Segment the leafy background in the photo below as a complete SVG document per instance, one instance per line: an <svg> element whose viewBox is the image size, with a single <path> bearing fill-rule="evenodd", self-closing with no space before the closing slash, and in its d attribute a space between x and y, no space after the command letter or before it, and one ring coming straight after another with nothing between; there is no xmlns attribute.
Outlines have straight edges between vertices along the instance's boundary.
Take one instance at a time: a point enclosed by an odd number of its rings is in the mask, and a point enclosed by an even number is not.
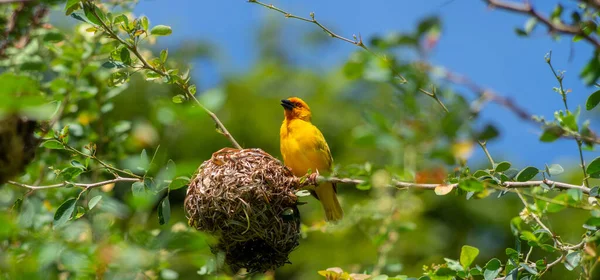
<svg viewBox="0 0 600 280"><path fill-rule="evenodd" d="M408 84L400 85L389 65L371 54L325 36L317 27L276 16L272 10L239 1L230 10L215 4L202 6L208 22L229 28L224 19L247 13L252 28L237 26L238 33L225 32L198 37L189 17L174 18L166 9L182 9L186 4L170 5L164 1L142 2L126 17L131 26L120 30L121 38L136 38L136 50L160 71L172 71L166 79L140 68L136 54L103 33L90 8L73 10L77 18L65 16L65 10L81 1L40 1L49 8L50 24L26 29L30 21L18 22L29 39L26 45L9 47L0 63L1 75L0 107L4 113L17 111L52 127L37 134L49 140L38 149L36 158L15 181L30 185L49 185L69 181L90 184L115 178L106 165L114 166L123 177L146 176L146 183L118 182L85 189L70 185L37 191L7 183L0 190L0 278L42 278L173 279L231 277L209 250L212 238L187 227L182 205L186 190L162 181L190 178L200 163L230 142L215 130L213 122L186 93L195 94L201 104L215 112L243 147L257 147L279 157L278 129L283 117L278 100L290 96L300 96L310 104L316 125L322 130L333 152L339 177L366 179L367 184L339 186L339 196L347 216L338 226L325 225L320 207L310 196L301 210L303 227L301 245L291 256L291 264L264 275L248 276L260 279L319 279L318 271L337 266L347 273L422 276L437 279L465 278L488 279L502 264L501 276L518 274L518 279L533 279L543 272L543 279L571 279L594 275L587 270L594 269L597 203L577 191L560 192L537 187L526 193L554 199L557 204L526 196L533 206L526 210L516 194L502 195L490 182L462 188L443 196L428 190L407 190L387 187L391 178L422 183L487 181L473 172L490 167L476 140L488 140L494 161L509 160L517 171L531 164L542 170L559 156L565 172L551 178L580 186L583 177L574 140L540 143L543 125L523 124L502 106L483 107L480 115L470 111L477 94L436 77L435 71L425 72L415 61L458 65L448 57L460 48L444 38L462 30L450 16L450 27L436 17L410 16L399 28L363 18L358 26L340 26L339 30L350 35L364 25L373 32L361 35L371 50L394 59L393 68L407 78ZM543 57L556 46L551 60L556 68L570 67L565 80L572 112L592 91L577 75L593 53L589 46L562 36L559 44L549 40L540 25L530 39L515 41L511 28L523 26L524 18L479 10L472 22L483 14L501 18L511 43L544 46L526 53L492 54L480 43L486 41L484 32L467 47L488 54L489 62L472 53L465 69L474 80L497 86L500 93L519 92L511 96L526 109L553 121L553 112L562 109L561 96L551 89L559 86ZM552 246L552 238L537 226L528 210L537 214L564 243L579 244L587 231L586 245L568 253L568 261L544 272L545 266L562 255L541 245ZM324 22L341 21L340 15L328 14L332 7L314 2L290 5L290 11L307 14L312 7L322 9ZM115 24L117 16L134 8L132 3L100 2L98 13L112 11ZM448 109L448 114L435 101L417 90L434 88ZM502 78L498 59L511 62L508 67L520 78ZM3 28L19 4L1 5ZM596 117L592 110L579 117L574 132L583 134L583 120ZM463 9L466 2L452 1L442 15ZM143 13L149 17L149 27L132 24ZM196 62L189 83L184 77L190 60ZM583 153L588 162L597 156L590 144ZM574 124L559 116L556 126L567 129ZM521 267L529 261L540 261L539 267ZM571 43L577 58L568 64ZM535 55L531 66L518 59ZM335 270L321 274L344 277L344 273ZM159 24L172 26L173 35L167 27L149 31ZM489 71L472 72L470 64ZM242 62L228 63L228 55ZM541 8L555 8L553 4L544 3ZM511 274L510 260L518 268Z"/></svg>

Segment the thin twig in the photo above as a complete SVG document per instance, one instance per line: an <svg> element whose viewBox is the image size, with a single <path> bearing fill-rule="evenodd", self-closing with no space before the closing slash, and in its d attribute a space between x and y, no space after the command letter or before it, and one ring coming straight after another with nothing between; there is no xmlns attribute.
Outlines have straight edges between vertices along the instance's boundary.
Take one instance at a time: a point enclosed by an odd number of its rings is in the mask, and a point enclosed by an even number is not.
<svg viewBox="0 0 600 280"><path fill-rule="evenodd" d="M92 13L100 23L105 32L112 38L116 40L123 45L135 55L139 59L143 66L143 68L154 72L164 77L170 78L168 74L150 65L147 61L139 52L136 46L128 43L112 30L96 13L95 9L91 9ZM196 104L208 114L211 119L213 120L220 131L232 144L236 149L242 149L242 148L216 115L211 111L200 103L196 97L191 92L187 84L176 83L183 91L187 97L195 101Z"/></svg>
<svg viewBox="0 0 600 280"><path fill-rule="evenodd" d="M589 195L590 189L584 186L571 184L545 179L544 180L517 182L510 181L498 184L499 186L511 189L529 188L543 185L552 186L555 188L562 190L575 189L580 190L584 193ZM396 180L392 180L389 186L404 189L410 189L433 190L437 187L441 187L442 186L456 188L458 187L458 183L447 184L441 183L437 184L405 182ZM359 179L331 177L318 176L314 177L308 176L308 179L303 184L307 186L312 185L317 185L321 183L328 182L357 185L363 184L367 181Z"/></svg>
<svg viewBox="0 0 600 280"><path fill-rule="evenodd" d="M360 35L358 37L354 35L353 40L339 35L333 32L315 19L314 13L310 12L310 18L301 17L290 13L271 4L266 4L256 0L246 0L250 3L253 3L275 11L281 13L287 18L297 19L298 20L315 24L331 37L335 38L354 45L361 48L382 61L385 62L388 67L396 77L400 79L400 83L404 84L409 81L397 71L386 57L376 53L365 45ZM439 98L435 91L430 92L424 89L420 88L418 90L422 93L432 98L447 112L450 112Z"/></svg>
<svg viewBox="0 0 600 280"><path fill-rule="evenodd" d="M535 18L549 29L550 32L555 32L563 34L580 36L591 44L596 48L600 48L600 41L597 39L587 34L578 26L565 24L560 21L552 20L541 14L527 1L524 3L518 3L495 0L482 0L487 3L492 7L495 7L501 9L531 16Z"/></svg>
<svg viewBox="0 0 600 280"><path fill-rule="evenodd" d="M555 78L559 84L559 92L562 97L566 113L569 112L567 101L567 91L565 91L563 85L563 81L564 77L562 73L558 75L552 64L551 58L552 56L552 52L549 52L546 57L546 61L550 68ZM583 181L586 187L590 188L589 187L588 175L587 174L585 162L583 157L582 144L582 140L579 138L575 138L577 144L579 155L580 162L580 166L583 172Z"/></svg>
<svg viewBox="0 0 600 280"><path fill-rule="evenodd" d="M33 190L51 189L55 188L59 188L71 185L73 186L80 187L85 189L89 189L102 186L109 184L121 182L138 182L142 180L141 178L133 178L117 177L117 178L109 180L93 183L85 184L87 183L78 183L67 181L61 183L50 185L41 186L29 185L13 181L8 181L7 183L17 186Z"/></svg>

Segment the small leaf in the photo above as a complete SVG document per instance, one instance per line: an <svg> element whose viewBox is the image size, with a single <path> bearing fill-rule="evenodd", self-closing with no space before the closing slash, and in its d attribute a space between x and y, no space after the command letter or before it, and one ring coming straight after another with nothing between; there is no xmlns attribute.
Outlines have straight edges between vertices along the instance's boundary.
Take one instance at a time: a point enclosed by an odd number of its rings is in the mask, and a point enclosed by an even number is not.
<svg viewBox="0 0 600 280"><path fill-rule="evenodd" d="M551 164L547 169L548 173L551 175L556 175L560 174L564 172L564 170L562 166L558 164Z"/></svg>
<svg viewBox="0 0 600 280"><path fill-rule="evenodd" d="M581 252L579 251L573 251L569 253L568 253L565 260L564 264L567 269L567 270L571 271L578 267L581 260Z"/></svg>
<svg viewBox="0 0 600 280"><path fill-rule="evenodd" d="M152 28L150 32L152 35L161 36L166 36L171 34L172 32L172 31L171 27L164 25L157 25Z"/></svg>
<svg viewBox="0 0 600 280"><path fill-rule="evenodd" d="M140 166L137 168L144 171L149 169L150 162L148 157L147 152L145 149L143 149L140 155Z"/></svg>
<svg viewBox="0 0 600 280"><path fill-rule="evenodd" d="M556 140L561 137L564 133L565 131L560 127L556 125L553 124L546 127L545 127L544 131L540 137L540 141L545 142L552 142Z"/></svg>
<svg viewBox="0 0 600 280"><path fill-rule="evenodd" d="M524 263L521 263L520 266L524 269L531 274L536 275L537 275L538 272L537 271L535 267L532 267Z"/></svg>
<svg viewBox="0 0 600 280"><path fill-rule="evenodd" d="M496 279L496 278L499 274L501 270L501 263L499 259L494 258L487 263L483 274L485 280L491 280Z"/></svg>
<svg viewBox="0 0 600 280"><path fill-rule="evenodd" d="M65 13L65 15L69 15L74 11L79 8L79 3L83 0L68 0L66 4L64 9Z"/></svg>
<svg viewBox="0 0 600 280"><path fill-rule="evenodd" d="M478 255L479 253L479 249L475 247L464 245L462 248L460 258L460 263L465 269L469 267Z"/></svg>
<svg viewBox="0 0 600 280"><path fill-rule="evenodd" d="M70 220L75 208L77 202L76 198L69 198L60 205L56 211L54 215L54 219L53 226L55 228L57 228L63 225L69 220Z"/></svg>
<svg viewBox="0 0 600 280"><path fill-rule="evenodd" d="M516 177L516 180L520 182L528 181L535 177L539 172L540 171L536 168L530 166L525 168L518 173Z"/></svg>
<svg viewBox="0 0 600 280"><path fill-rule="evenodd" d="M172 102L178 104L182 103L185 100L185 96L180 94L178 95L177 95L172 98Z"/></svg>
<svg viewBox="0 0 600 280"><path fill-rule="evenodd" d="M371 184L367 182L363 182L363 183L356 185L356 188L360 190L367 190L371 189Z"/></svg>
<svg viewBox="0 0 600 280"><path fill-rule="evenodd" d="M528 231L522 231L521 234L520 238L524 240L529 241L537 242L538 240L537 238L532 232Z"/></svg>
<svg viewBox="0 0 600 280"><path fill-rule="evenodd" d="M475 179L471 178L459 182L459 187L464 190L468 192L476 192L483 191L484 187L483 183Z"/></svg>
<svg viewBox="0 0 600 280"><path fill-rule="evenodd" d="M86 168L83 164L76 160L72 160L71 163L72 166L78 168L82 170L85 170Z"/></svg>
<svg viewBox="0 0 600 280"><path fill-rule="evenodd" d="M165 63L168 57L168 49L163 49L165 50L162 50L160 54L160 58L163 64L164 63Z"/></svg>
<svg viewBox="0 0 600 280"><path fill-rule="evenodd" d="M43 39L45 42L56 43L64 40L64 36L62 33L56 32L51 32L44 35Z"/></svg>
<svg viewBox="0 0 600 280"><path fill-rule="evenodd" d="M56 149L63 150L64 148L63 144L56 140L48 140L41 145L44 147L50 149Z"/></svg>
<svg viewBox="0 0 600 280"><path fill-rule="evenodd" d="M186 186L189 184L190 178L186 177L176 177L169 185L169 189L171 190L175 190Z"/></svg>
<svg viewBox="0 0 600 280"><path fill-rule="evenodd" d="M123 47L122 49L121 47L120 56L121 62L122 62L126 65L130 65L132 62L130 55L130 54L129 50L125 47Z"/></svg>
<svg viewBox="0 0 600 280"><path fill-rule="evenodd" d="M598 197L600 193L600 187L598 186L594 186L594 187L590 189L589 194L590 196L594 197Z"/></svg>
<svg viewBox="0 0 600 280"><path fill-rule="evenodd" d="M90 210L94 208L102 198L102 196L100 195L98 195L94 197L88 202L88 209Z"/></svg>
<svg viewBox="0 0 600 280"><path fill-rule="evenodd" d="M116 67L116 64L114 62L110 61L107 61L102 64L103 69L104 68L111 69Z"/></svg>
<svg viewBox="0 0 600 280"><path fill-rule="evenodd" d="M169 198L167 195L162 201L159 208L158 207L158 211L159 225L163 225L169 222L171 213Z"/></svg>
<svg viewBox="0 0 600 280"><path fill-rule="evenodd" d="M596 91L589 96L586 102L586 110L591 110L595 108L600 102L600 90L599 90L597 91Z"/></svg>
<svg viewBox="0 0 600 280"><path fill-rule="evenodd" d="M148 30L149 26L149 21L147 17L146 16L142 16L140 20L143 30Z"/></svg>
<svg viewBox="0 0 600 280"><path fill-rule="evenodd" d="M509 162L505 161L498 163L496 167L495 168L495 172L503 172L507 170L511 167L511 164Z"/></svg>
<svg viewBox="0 0 600 280"><path fill-rule="evenodd" d="M593 178L600 178L600 157L598 157L596 158L590 162L586 168L586 170L589 176Z"/></svg>
<svg viewBox="0 0 600 280"><path fill-rule="evenodd" d="M145 192L145 187L144 183L140 182L134 182L132 185L132 192L134 196L142 196Z"/></svg>
<svg viewBox="0 0 600 280"><path fill-rule="evenodd" d="M452 185L439 185L435 187L434 191L436 195L442 196L447 194L451 192L454 188Z"/></svg>
<svg viewBox="0 0 600 280"><path fill-rule="evenodd" d="M454 271L464 271L464 269L460 263L458 261L446 258L443 259L446 261L448 268L449 268Z"/></svg>
<svg viewBox="0 0 600 280"><path fill-rule="evenodd" d="M84 5L84 11L85 15L89 21L90 21L94 24L98 25L102 25L102 22L106 22L106 16L103 11L93 4L92 3L93 6L91 7L87 5Z"/></svg>

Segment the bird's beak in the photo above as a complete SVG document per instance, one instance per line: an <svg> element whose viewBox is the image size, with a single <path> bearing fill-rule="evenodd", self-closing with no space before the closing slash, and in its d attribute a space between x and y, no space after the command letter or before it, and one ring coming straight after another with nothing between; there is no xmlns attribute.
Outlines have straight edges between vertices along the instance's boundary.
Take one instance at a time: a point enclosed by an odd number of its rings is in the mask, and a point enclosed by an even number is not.
<svg viewBox="0 0 600 280"><path fill-rule="evenodd" d="M295 106L294 105L292 102L286 99L282 99L281 101L281 105L283 106L285 110L293 110Z"/></svg>

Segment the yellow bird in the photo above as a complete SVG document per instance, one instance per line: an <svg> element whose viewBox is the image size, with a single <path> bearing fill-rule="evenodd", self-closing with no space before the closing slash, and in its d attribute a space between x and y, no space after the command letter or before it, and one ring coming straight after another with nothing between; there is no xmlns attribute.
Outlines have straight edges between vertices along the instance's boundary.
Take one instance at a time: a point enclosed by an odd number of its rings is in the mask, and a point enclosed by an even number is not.
<svg viewBox="0 0 600 280"><path fill-rule="evenodd" d="M319 129L311 123L311 111L307 104L301 99L296 97L281 100L281 104L284 108L284 120L280 129L280 147L285 165L289 167L295 176L304 176L308 171L326 173L331 171L333 161L329 147L323 135ZM317 186L312 194L320 201L324 209L327 221L335 222L343 218L343 211L336 196L336 183L324 183Z"/></svg>

